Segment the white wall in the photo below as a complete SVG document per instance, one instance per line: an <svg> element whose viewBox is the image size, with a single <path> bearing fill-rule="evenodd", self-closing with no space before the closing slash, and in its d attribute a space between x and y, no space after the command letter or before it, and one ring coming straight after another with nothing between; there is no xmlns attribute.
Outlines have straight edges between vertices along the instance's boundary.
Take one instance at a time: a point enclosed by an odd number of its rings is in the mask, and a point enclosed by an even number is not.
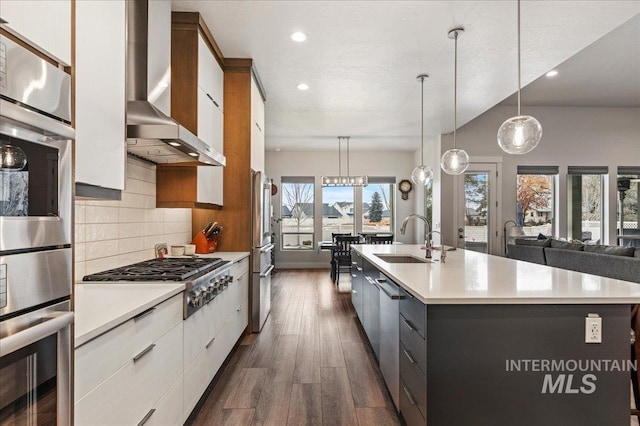
<svg viewBox="0 0 640 426"><path fill-rule="evenodd" d="M640 165L640 108L551 107L523 107L523 113L537 117L543 128L543 139L531 153L519 156L505 154L498 146L496 136L499 126L508 118L516 113L515 107L499 107L493 108L459 129L457 133L457 146L467 151L471 157L502 157L503 162L502 177L502 221L516 218L516 166L521 165L559 165L559 184L557 189L559 202L559 236L567 236L567 166L609 166L609 175L605 193L609 213L604 242L615 243L615 220L617 201L616 182L617 166ZM446 242L454 240L456 225L454 221L454 179L442 172L442 193L441 204L442 226ZM452 134L442 135L442 153L452 146Z"/></svg>
<svg viewBox="0 0 640 426"><path fill-rule="evenodd" d="M315 200L318 205L322 195L321 175L336 175L338 170L337 159L337 152L330 151L324 152L281 152L267 151L265 165L267 175L281 189L281 176L315 176ZM371 152L351 151L350 174L355 175L366 174L372 176L395 176L398 182L403 179L410 179L411 172L415 166L416 157L413 152ZM302 251L281 251L279 246L276 253L276 263L278 268L328 268L330 259L329 252L322 252L318 254L316 250ZM395 199L394 226L394 234L397 241L408 243L414 243L414 222L410 223L405 235L401 235L399 229L403 218L410 214L415 212L417 195L420 191L414 185L414 189L409 194L409 200L401 200L401 194L396 188ZM274 213L275 217L280 217L281 190L273 198ZM316 239L321 235L321 220L314 220ZM279 234L279 228L276 224L276 233ZM316 216L319 217L317 208Z"/></svg>
<svg viewBox="0 0 640 426"><path fill-rule="evenodd" d="M122 201L90 200L76 200L75 235L75 281L81 280L84 275L122 266L153 258L154 254L154 244L162 242L172 244L185 243L191 241L191 209L156 209L156 173L155 166L129 157L126 169L126 189L122 194Z"/></svg>

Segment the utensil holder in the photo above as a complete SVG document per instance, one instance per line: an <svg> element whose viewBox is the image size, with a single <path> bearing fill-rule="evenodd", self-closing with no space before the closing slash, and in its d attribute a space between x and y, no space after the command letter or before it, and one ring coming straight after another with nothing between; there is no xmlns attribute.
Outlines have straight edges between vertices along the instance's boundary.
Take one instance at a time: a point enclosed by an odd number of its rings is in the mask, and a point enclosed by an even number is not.
<svg viewBox="0 0 640 426"><path fill-rule="evenodd" d="M209 247L209 243L210 243L206 238L203 232L199 232L193 239L191 243L192 245L193 243L196 247L195 253L199 254L205 254L210 253Z"/></svg>

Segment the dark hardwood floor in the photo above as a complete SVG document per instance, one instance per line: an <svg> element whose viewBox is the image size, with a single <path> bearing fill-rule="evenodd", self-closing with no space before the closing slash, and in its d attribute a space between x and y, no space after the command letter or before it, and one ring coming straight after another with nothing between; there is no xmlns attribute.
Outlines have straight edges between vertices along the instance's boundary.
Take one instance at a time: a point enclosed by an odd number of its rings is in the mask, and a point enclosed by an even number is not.
<svg viewBox="0 0 640 426"><path fill-rule="evenodd" d="M372 352L350 301L350 285L347 274L342 275L339 290L331 281L328 270L279 271L272 278L272 310L261 333L245 336L192 424L199 425L400 425L399 421Z"/></svg>

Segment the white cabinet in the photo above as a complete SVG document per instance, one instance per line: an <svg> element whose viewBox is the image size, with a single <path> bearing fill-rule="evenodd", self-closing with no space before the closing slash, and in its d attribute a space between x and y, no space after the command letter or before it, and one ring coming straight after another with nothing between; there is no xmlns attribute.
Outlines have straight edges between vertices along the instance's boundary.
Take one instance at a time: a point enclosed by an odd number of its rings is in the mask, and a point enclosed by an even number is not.
<svg viewBox="0 0 640 426"><path fill-rule="evenodd" d="M125 143L126 133L125 63L126 51L126 2L122 0L76 2L76 61L75 66L76 102L75 106L76 122L76 182L101 187L124 191L125 181L126 147ZM9 3L29 4L32 2L4 2ZM50 19L53 23L58 20Z"/></svg>
<svg viewBox="0 0 640 426"><path fill-rule="evenodd" d="M251 83L251 161L250 163L252 170L265 172L265 123L264 102L254 78L252 78Z"/></svg>
<svg viewBox="0 0 640 426"><path fill-rule="evenodd" d="M176 385L182 393L183 349L182 293L144 312L104 334L77 348L75 352L75 419L77 425L137 424L152 410L167 411L176 409L167 407L177 403L169 401L168 393L177 392ZM182 413L182 401L177 409Z"/></svg>
<svg viewBox="0 0 640 426"><path fill-rule="evenodd" d="M71 65L72 36L71 38L72 23L71 0L30 0L28 1L2 1L0 8L0 17L7 22L6 27L25 41L65 65ZM75 39L78 40L78 34Z"/></svg>
<svg viewBox="0 0 640 426"><path fill-rule="evenodd" d="M198 137L219 152L224 152L223 84L225 75L202 36L198 33L198 94L197 107ZM199 166L198 171L198 202L223 205L223 168L215 167Z"/></svg>

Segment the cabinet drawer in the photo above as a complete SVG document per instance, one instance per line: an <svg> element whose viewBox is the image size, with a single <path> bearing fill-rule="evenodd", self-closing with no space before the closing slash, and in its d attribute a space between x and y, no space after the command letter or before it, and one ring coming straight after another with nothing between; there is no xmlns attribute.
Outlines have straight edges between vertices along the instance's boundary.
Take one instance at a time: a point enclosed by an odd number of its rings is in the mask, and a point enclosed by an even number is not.
<svg viewBox="0 0 640 426"><path fill-rule="evenodd" d="M237 286L233 295L235 298L232 307L234 308L231 315L229 328L231 344L232 347L248 325L248 287L247 282L248 278L248 274L246 274L234 281L233 285Z"/></svg>
<svg viewBox="0 0 640 426"><path fill-rule="evenodd" d="M249 258L247 257L237 262L232 265L230 269L230 273L234 278L235 279L249 272Z"/></svg>
<svg viewBox="0 0 640 426"><path fill-rule="evenodd" d="M153 409L155 410L144 424L144 426L171 426L183 424L183 376L181 375L178 379L165 394Z"/></svg>
<svg viewBox="0 0 640 426"><path fill-rule="evenodd" d="M422 371L422 372L426 374L426 341L419 335L415 329L413 330L407 327L402 316L400 316L400 341L408 353L401 351L400 356L409 359L410 356Z"/></svg>
<svg viewBox="0 0 640 426"><path fill-rule="evenodd" d="M181 293L145 311L128 321L79 347L75 351L75 401L79 400L123 366L142 350L147 347L175 326L182 323L183 307L183 297Z"/></svg>
<svg viewBox="0 0 640 426"><path fill-rule="evenodd" d="M416 399L412 395L410 398L410 392L405 384L401 380L400 385L400 411L403 418L407 426L422 426L426 425L426 421L422 414L415 403L409 398Z"/></svg>
<svg viewBox="0 0 640 426"><path fill-rule="evenodd" d="M405 357L402 351L406 349L401 343L400 348L401 355L400 358L400 374L401 380L412 396L415 403L424 417L426 417L426 377L414 362L413 365L406 356Z"/></svg>
<svg viewBox="0 0 640 426"><path fill-rule="evenodd" d="M404 297L400 301L400 312L409 326L413 328L424 338L426 338L426 305L405 291L402 291ZM403 326L401 317L401 327Z"/></svg>
<svg viewBox="0 0 640 426"><path fill-rule="evenodd" d="M182 351L183 333L182 324L180 324L156 341L155 345L136 354L137 360L130 359L127 364L76 403L75 408L75 419L77 425L119 425L138 424L159 401L161 397L182 374Z"/></svg>

